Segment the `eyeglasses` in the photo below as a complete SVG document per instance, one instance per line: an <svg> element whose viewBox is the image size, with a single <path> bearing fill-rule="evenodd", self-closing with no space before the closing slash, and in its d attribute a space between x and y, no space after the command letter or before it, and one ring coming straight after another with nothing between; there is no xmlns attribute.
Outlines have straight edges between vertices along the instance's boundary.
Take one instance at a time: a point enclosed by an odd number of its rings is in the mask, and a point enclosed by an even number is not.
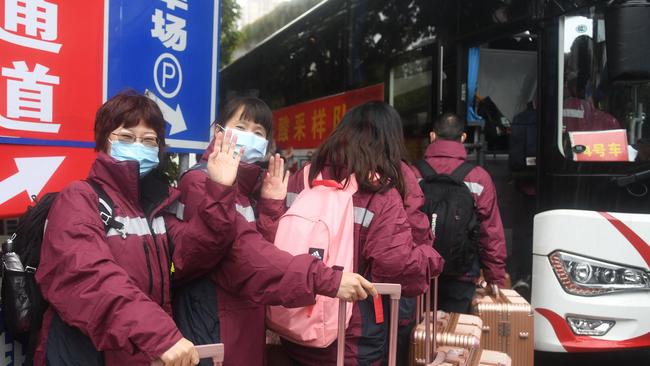
<svg viewBox="0 0 650 366"><path fill-rule="evenodd" d="M140 138L130 133L122 132L116 133L114 132L110 134L117 136L117 140L122 143L129 144L133 144L139 140L144 146L153 147L159 147L159 139L154 136L145 136Z"/></svg>

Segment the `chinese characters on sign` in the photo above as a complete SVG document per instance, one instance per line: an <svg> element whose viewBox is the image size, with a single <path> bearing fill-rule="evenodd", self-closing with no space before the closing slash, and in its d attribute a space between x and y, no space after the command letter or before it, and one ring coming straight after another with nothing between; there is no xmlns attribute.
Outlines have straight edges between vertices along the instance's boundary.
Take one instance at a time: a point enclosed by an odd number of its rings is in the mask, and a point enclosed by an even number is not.
<svg viewBox="0 0 650 366"><path fill-rule="evenodd" d="M583 146L583 151L574 153L574 160L580 162L589 162L628 161L628 148L626 130L619 130L592 131L574 132L570 132L569 135L572 146Z"/></svg>
<svg viewBox="0 0 650 366"><path fill-rule="evenodd" d="M104 37L104 4L100 1L65 2L61 0L5 0L0 3L0 217L16 217L25 212L33 196L39 197L48 192L60 190L71 181L85 178L89 167L95 157L93 116L102 102L103 93ZM19 355L14 354L14 362L20 364Z"/></svg>
<svg viewBox="0 0 650 366"><path fill-rule="evenodd" d="M163 10L156 8L151 18L153 25L150 36L158 39L164 47L178 53L185 51L187 44L186 20L183 13L188 11L188 2L181 0L161 0L162 3L166 3L166 8ZM157 93L167 99L173 98L180 92L183 81L183 76L181 65L177 57L172 53L164 52L157 58L154 68L154 81ZM160 106L166 120L171 126L170 135L185 131L187 127L179 104L175 110L155 93L147 89L146 94ZM159 77L159 69L163 77Z"/></svg>
<svg viewBox="0 0 650 366"><path fill-rule="evenodd" d="M299 149L309 149L317 147L334 129L348 110L356 106L369 101L384 100L384 87L382 83L372 86L314 100L276 110L273 113L275 137L278 146L284 149L291 147Z"/></svg>
<svg viewBox="0 0 650 366"><path fill-rule="evenodd" d="M102 101L103 87L102 79L103 59L103 23L97 19L103 19L103 4L99 2L83 2L65 7L62 0L4 0L0 6L0 136L19 138L88 142L93 141L92 115ZM18 139L13 143L22 143Z"/></svg>
<svg viewBox="0 0 650 366"><path fill-rule="evenodd" d="M0 126L8 129L17 130L50 133L58 133L60 125L52 122L53 96L53 86L59 84L59 77L54 75L48 75L49 68L36 62L31 71L25 60L12 61L13 68L2 67L1 75L7 80L5 85L7 110L6 116L0 113ZM0 39L16 45L48 52L58 53L62 45L51 42L56 40L58 32L57 25L58 5L44 1L30 1L6 0L4 9L5 21L4 28L0 28Z"/></svg>
<svg viewBox="0 0 650 366"><path fill-rule="evenodd" d="M167 123L166 140L171 152L202 152L210 142L210 126L216 115L219 27L219 1L156 0L144 1L122 0L110 0L108 7L108 53L107 96L112 96L128 87L145 94L159 106Z"/></svg>

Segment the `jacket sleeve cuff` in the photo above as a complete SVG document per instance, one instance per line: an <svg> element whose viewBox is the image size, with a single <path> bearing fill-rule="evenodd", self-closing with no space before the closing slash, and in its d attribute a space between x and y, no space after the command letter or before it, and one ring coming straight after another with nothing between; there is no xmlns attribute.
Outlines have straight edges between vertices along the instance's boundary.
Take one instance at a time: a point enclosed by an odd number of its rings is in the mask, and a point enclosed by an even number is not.
<svg viewBox="0 0 650 366"><path fill-rule="evenodd" d="M216 182L206 177L205 190L208 196L212 199L216 201L221 202L228 200L234 202L235 196L235 191L234 186L227 186Z"/></svg>
<svg viewBox="0 0 650 366"><path fill-rule="evenodd" d="M501 288L505 285L505 274L502 276L498 277L493 274L488 272L484 270L484 274L486 282L489 284L495 284Z"/></svg>
<svg viewBox="0 0 650 366"><path fill-rule="evenodd" d="M285 210L285 200L280 200L264 198L260 198L258 201L257 210L260 215L264 215L274 220L278 220Z"/></svg>
<svg viewBox="0 0 650 366"><path fill-rule="evenodd" d="M339 270L335 270L327 266L320 261L316 261L318 267L317 271L315 275L315 289L316 293L325 296L333 298L337 295L340 285L342 277L343 272Z"/></svg>
<svg viewBox="0 0 650 366"><path fill-rule="evenodd" d="M175 334L166 342L162 342L158 348L153 354L149 355L152 361L160 358L162 355L184 337L182 335L179 331L175 331Z"/></svg>

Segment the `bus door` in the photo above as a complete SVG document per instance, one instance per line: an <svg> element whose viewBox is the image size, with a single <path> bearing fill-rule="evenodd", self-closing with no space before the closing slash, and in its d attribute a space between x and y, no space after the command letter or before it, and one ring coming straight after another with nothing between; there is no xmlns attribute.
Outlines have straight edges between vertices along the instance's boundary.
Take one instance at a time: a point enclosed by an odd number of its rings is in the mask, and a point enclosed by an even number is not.
<svg viewBox="0 0 650 366"><path fill-rule="evenodd" d="M483 40L473 40L464 44L460 53L466 65L460 78L462 110L468 123L469 142L466 146L470 158L487 170L495 185L500 213L503 224L508 257L507 270L517 290L530 300L530 281L532 266L533 217L536 211L536 165L538 118L536 93L538 86L538 39L535 27L531 26Z"/></svg>

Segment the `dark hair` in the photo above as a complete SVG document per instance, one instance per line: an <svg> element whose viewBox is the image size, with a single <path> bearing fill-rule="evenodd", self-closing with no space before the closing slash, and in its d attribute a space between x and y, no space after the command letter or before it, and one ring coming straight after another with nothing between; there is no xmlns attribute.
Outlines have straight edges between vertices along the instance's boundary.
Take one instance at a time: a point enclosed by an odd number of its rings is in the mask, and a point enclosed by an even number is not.
<svg viewBox="0 0 650 366"><path fill-rule="evenodd" d="M327 167L331 170L332 178L339 181L347 180L350 174L355 174L360 190L372 192L384 191L394 187L404 196L405 192L404 178L401 169L401 163L406 157L401 118L394 108L383 102L369 102L354 108L347 112L332 134L326 139L314 154L311 161L310 182Z"/></svg>
<svg viewBox="0 0 650 366"><path fill-rule="evenodd" d="M459 141L461 137L465 130L465 121L463 120L457 115L453 113L445 113L437 118L434 122L433 127L433 132L435 132L438 138L445 140Z"/></svg>
<svg viewBox="0 0 650 366"><path fill-rule="evenodd" d="M262 126L266 131L268 140L271 140L273 123L271 110L265 102L255 97L236 97L227 101L224 107L220 109L218 120L216 122L223 124L234 116L238 109L243 106L242 113L240 117L243 120L252 121Z"/></svg>
<svg viewBox="0 0 650 366"><path fill-rule="evenodd" d="M133 90L129 90L118 93L102 105L96 113L94 130L95 134L95 151L106 151L109 137L112 131L121 126L128 128L136 126L142 121L148 127L153 129L156 133L159 140L159 161L164 162L165 133L166 125L161 111L155 102L145 96L140 94Z"/></svg>

